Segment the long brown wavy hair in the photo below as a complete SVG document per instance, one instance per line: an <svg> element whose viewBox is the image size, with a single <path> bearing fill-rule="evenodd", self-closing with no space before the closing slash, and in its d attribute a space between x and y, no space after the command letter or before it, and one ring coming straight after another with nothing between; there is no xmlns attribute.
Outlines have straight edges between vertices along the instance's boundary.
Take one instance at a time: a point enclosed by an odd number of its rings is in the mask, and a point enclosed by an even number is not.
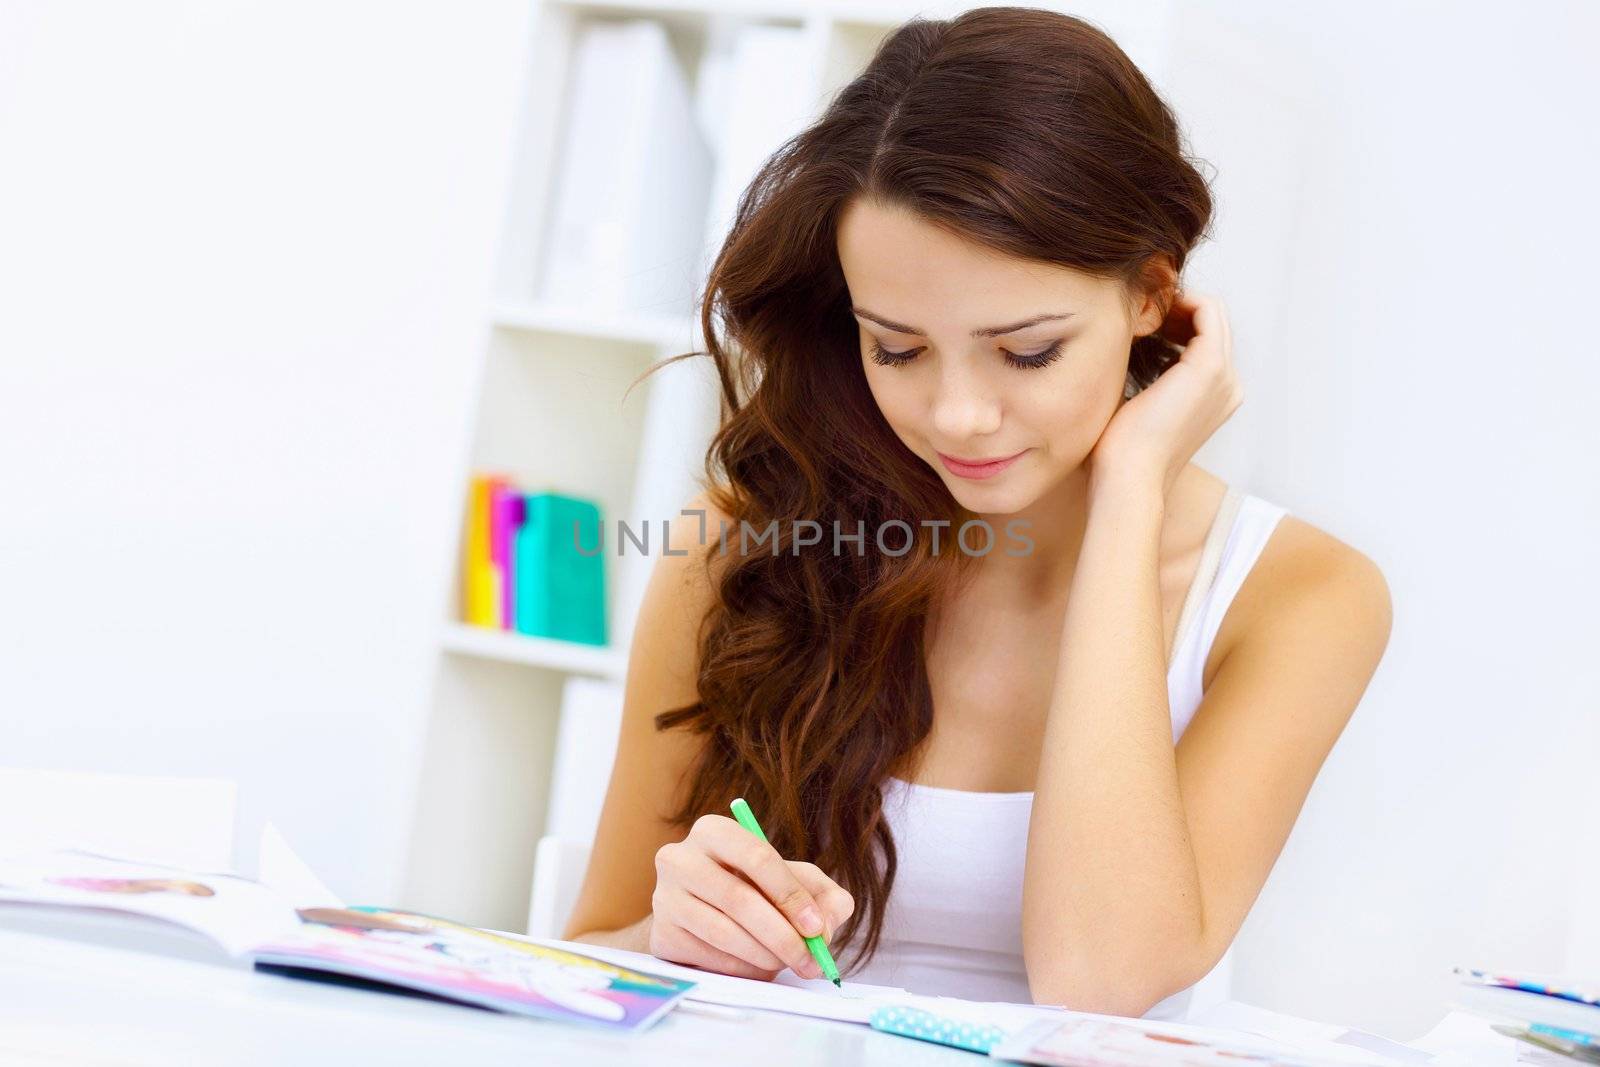
<svg viewBox="0 0 1600 1067"><path fill-rule="evenodd" d="M865 381L858 332L836 250L836 222L851 197L871 196L1000 251L1120 280L1129 294L1153 294L1169 309L1178 271L1211 222L1212 198L1169 109L1125 53L1100 28L1061 13L1016 7L986 7L946 20L912 19L885 38L863 72L837 93L819 119L778 148L744 191L701 298L698 316L708 349L667 360L710 355L720 378L722 419L705 458L708 498L733 519L728 557L699 635L698 702L656 715L657 728L693 730L703 742L674 820L684 825L742 795L757 809L773 844L785 857L812 860L853 894L857 911L833 936L837 946L860 940L851 970L876 950L896 867L895 846L882 815L879 787L890 774L911 775L934 711L924 659L924 627L941 598L981 557L949 548L951 534L974 516L957 504L935 472L901 443L880 413ZM1125 396L1132 396L1174 362L1180 350L1155 333L1132 344ZM776 521L777 536L757 551L737 551L738 523L765 534ZM821 525L821 542L796 544L806 519ZM932 546L935 520L948 520L941 551ZM865 530L865 542L834 541L835 522L843 537Z"/></svg>

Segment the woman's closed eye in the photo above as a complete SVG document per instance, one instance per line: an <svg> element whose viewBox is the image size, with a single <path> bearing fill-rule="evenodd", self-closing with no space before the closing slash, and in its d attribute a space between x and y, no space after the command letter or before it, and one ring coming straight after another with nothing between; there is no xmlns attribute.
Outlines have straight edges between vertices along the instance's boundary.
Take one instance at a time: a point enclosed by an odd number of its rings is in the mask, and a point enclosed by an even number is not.
<svg viewBox="0 0 1600 1067"><path fill-rule="evenodd" d="M1014 353L1004 349L1001 350L1008 364L1023 369L1034 369L1045 366L1059 358L1064 343L1059 340L1042 350L1030 353ZM874 362L884 366L901 366L913 360L923 349L887 350L880 342L873 340L871 357Z"/></svg>

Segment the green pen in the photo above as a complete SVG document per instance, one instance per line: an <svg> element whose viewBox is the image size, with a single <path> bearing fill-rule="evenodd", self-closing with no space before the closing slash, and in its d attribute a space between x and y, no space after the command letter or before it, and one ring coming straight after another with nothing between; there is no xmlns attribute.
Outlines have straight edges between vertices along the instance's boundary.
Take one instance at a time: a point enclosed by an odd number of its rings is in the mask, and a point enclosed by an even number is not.
<svg viewBox="0 0 1600 1067"><path fill-rule="evenodd" d="M824 974L837 988L842 988L839 972L823 937L819 935L804 937L805 943ZM755 835L764 842L768 841L767 837L746 801L742 798L735 798L730 806L736 821L744 828Z"/></svg>

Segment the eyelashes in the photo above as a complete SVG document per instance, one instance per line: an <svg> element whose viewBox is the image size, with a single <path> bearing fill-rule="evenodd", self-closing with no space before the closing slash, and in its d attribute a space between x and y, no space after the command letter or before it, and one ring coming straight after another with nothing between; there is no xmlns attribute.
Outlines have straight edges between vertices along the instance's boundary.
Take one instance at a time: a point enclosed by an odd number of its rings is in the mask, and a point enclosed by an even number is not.
<svg viewBox="0 0 1600 1067"><path fill-rule="evenodd" d="M1058 340L1045 349L1037 353L1022 355L1003 350L1006 362L1012 366L1022 369L1035 369L1043 367L1057 360L1062 353L1063 342ZM911 362L922 349L918 348L897 352L886 350L879 341L874 340L871 349L871 360L883 366L900 366Z"/></svg>
<svg viewBox="0 0 1600 1067"><path fill-rule="evenodd" d="M878 342L874 339L871 349L871 357L874 362L884 366L899 366L910 362L921 349L914 349L901 352L891 352L887 350Z"/></svg>

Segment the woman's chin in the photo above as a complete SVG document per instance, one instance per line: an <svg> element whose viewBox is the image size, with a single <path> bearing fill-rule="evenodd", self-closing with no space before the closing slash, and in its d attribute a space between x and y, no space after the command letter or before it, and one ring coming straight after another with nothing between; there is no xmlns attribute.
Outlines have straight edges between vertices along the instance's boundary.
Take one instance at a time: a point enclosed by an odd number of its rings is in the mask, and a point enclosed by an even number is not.
<svg viewBox="0 0 1600 1067"><path fill-rule="evenodd" d="M1037 497L1036 488L1028 479L1008 477L1009 472L1004 472L996 477L976 482L963 478L946 476L945 482L953 498L966 510L982 515L1002 519L1006 516L1023 511ZM997 534L1004 532L997 529Z"/></svg>

